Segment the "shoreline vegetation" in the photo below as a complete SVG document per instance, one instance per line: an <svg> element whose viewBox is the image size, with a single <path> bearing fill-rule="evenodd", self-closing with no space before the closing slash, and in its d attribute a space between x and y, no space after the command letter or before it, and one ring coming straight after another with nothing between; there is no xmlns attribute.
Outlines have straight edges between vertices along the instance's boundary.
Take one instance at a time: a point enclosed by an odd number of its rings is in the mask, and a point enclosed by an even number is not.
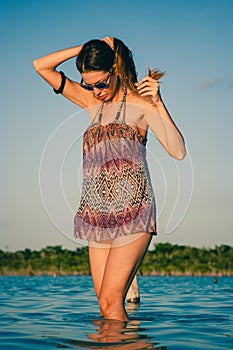
<svg viewBox="0 0 233 350"><path fill-rule="evenodd" d="M233 276L233 247L226 245L221 245L214 248L198 248L181 245L173 245L169 243L156 243L153 250L149 250L146 254L137 275L147 276ZM38 251L29 249L13 252L4 251L0 250L0 275L5 276L42 276L46 275L50 276L81 275L90 275L90 268L88 256L88 247L83 247L72 250L65 249L61 246L49 246Z"/></svg>

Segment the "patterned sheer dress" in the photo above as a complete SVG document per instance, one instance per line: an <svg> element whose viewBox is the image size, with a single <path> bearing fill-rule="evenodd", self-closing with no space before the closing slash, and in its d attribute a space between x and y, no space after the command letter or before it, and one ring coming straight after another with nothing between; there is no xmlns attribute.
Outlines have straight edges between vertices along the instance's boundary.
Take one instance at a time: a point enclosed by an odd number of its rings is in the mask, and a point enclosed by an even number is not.
<svg viewBox="0 0 233 350"><path fill-rule="evenodd" d="M120 104L119 109L113 121L106 124L102 124L102 114L104 103L97 114L98 115L86 130L83 137L83 180L80 204L74 219L74 236L79 239L90 240L98 242L109 240L113 240L118 237L126 236L141 232L146 232L156 234L156 208L154 195L146 159L146 147L147 139L125 122L126 96L126 90ZM119 120L122 113L123 117Z"/></svg>

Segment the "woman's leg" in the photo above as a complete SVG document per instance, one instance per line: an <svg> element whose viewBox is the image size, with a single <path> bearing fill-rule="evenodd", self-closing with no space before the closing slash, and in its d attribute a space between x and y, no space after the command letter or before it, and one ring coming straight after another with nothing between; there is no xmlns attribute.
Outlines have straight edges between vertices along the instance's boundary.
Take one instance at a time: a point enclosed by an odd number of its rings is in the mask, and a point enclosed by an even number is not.
<svg viewBox="0 0 233 350"><path fill-rule="evenodd" d="M96 294L99 301L100 292L103 278L106 264L108 258L109 252L111 248L111 244L109 244L109 247L101 248L102 245L100 243L96 243L92 242L89 246L89 258L91 270L91 272L94 288Z"/></svg>
<svg viewBox="0 0 233 350"><path fill-rule="evenodd" d="M103 250L103 249L91 247L89 250L90 262L93 267L92 270L96 276L92 279L97 281L95 289L97 290L97 294L102 315L106 318L111 319L117 319L123 321L127 321L128 319L124 306L124 298L132 280L138 269L150 242L152 237L150 234L146 233L139 238L129 244L113 247ZM102 275L102 284L100 281ZM98 266L100 269L98 272Z"/></svg>
<svg viewBox="0 0 233 350"><path fill-rule="evenodd" d="M98 243L96 243L89 245L89 258L91 270L92 279L95 292L98 299L99 301L101 287L105 268L106 263L110 249L111 244L110 246L109 244L109 248L100 248L100 246ZM103 313L100 309L100 316L103 317Z"/></svg>

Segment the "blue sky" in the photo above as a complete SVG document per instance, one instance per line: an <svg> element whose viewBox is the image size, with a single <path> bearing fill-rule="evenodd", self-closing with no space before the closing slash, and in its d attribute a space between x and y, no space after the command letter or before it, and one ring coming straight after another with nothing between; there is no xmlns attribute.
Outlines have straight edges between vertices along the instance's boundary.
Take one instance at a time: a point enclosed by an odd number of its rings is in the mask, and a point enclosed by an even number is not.
<svg viewBox="0 0 233 350"><path fill-rule="evenodd" d="M159 234L155 241L210 247L221 244L233 244L232 234L233 230L232 211L233 205L232 180L233 176L232 155L232 142L233 118L232 112L233 74L232 66L233 58L233 2L229 0L176 0L159 0L139 2L118 0L115 5L109 1L26 1L8 1L0 3L1 28L1 117L1 176L0 249L18 250L26 248L39 249L48 245L62 245L71 249L77 247L68 228L66 236L59 231L51 218L47 214L42 201L39 184L39 169L43 150L52 133L55 137L60 124L68 125L75 117L78 137L82 134L88 122L85 114L76 106L62 97L53 94L52 89L34 72L32 64L33 59L63 48L77 45L93 38L99 38L109 35L121 38L133 52L139 77L145 75L147 66L158 67L166 72L161 89L163 99L177 124L183 132L190 155L182 165L171 160L152 135L148 144L150 166L159 204L164 208L159 219ZM63 176L65 197L74 211L78 205L79 193L78 175L80 172L81 144L80 140L70 148L64 163ZM183 196L190 191L190 163L194 173L191 203L180 224L170 234L165 229L177 196L177 166L182 180ZM72 59L61 67L73 80L80 79ZM163 199L165 186L169 194ZM48 186L53 181L48 175ZM59 216L65 216L65 212L60 211ZM57 202L54 195L54 209Z"/></svg>

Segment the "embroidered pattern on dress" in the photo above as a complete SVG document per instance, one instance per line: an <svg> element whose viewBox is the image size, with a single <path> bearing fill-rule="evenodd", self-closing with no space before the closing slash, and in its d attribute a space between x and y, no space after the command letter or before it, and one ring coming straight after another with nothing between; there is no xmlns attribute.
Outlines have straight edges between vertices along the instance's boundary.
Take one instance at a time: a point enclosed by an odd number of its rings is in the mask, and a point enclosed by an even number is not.
<svg viewBox="0 0 233 350"><path fill-rule="evenodd" d="M142 136L130 126L124 123L115 122L104 125L99 124L90 126L84 134L83 143L83 165L84 177L80 205L76 214L74 224L74 232L76 238L100 240L113 239L119 236L126 235L138 232L156 232L155 215L155 202L146 161L146 138Z"/></svg>

